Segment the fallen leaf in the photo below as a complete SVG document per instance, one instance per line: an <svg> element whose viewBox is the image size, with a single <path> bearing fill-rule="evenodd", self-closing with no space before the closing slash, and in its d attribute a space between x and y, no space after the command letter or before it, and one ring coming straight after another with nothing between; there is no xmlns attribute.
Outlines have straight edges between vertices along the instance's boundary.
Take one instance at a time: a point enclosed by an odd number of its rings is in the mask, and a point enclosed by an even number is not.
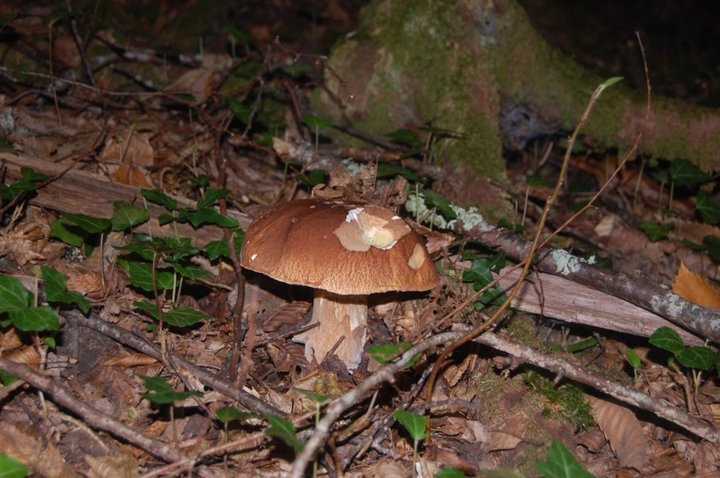
<svg viewBox="0 0 720 478"><path fill-rule="evenodd" d="M642 471L647 459L648 441L643 432L640 422L630 410L615 403L588 396L588 400L592 407L594 417L599 427L609 442L618 459L619 465L624 468L633 468Z"/></svg>
<svg viewBox="0 0 720 478"><path fill-rule="evenodd" d="M687 300L703 307L720 308L720 292L715 287L700 276L688 270L685 265L681 261L672 289L674 293Z"/></svg>

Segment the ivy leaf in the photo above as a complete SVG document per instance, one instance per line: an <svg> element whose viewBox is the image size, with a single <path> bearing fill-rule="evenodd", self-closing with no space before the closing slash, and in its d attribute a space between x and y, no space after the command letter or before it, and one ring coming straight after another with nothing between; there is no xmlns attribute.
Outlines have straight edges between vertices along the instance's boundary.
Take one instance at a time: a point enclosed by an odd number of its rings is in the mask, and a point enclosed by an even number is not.
<svg viewBox="0 0 720 478"><path fill-rule="evenodd" d="M332 124L329 120L310 114L303 116L302 121L303 123L312 128L315 129L332 126Z"/></svg>
<svg viewBox="0 0 720 478"><path fill-rule="evenodd" d="M656 222L652 221L642 221L639 228L643 231L650 241L655 242L666 238L671 230L673 229L673 223L660 224Z"/></svg>
<svg viewBox="0 0 720 478"><path fill-rule="evenodd" d="M42 266L41 270L45 284L45 290L46 296L49 302L54 302L64 304L75 304L83 313L87 314L90 309L90 303L79 291L67 291L65 278L62 273L46 266Z"/></svg>
<svg viewBox="0 0 720 478"><path fill-rule="evenodd" d="M296 429L292 423L282 418L275 415L272 415L267 418L268 427L263 431L266 435L280 440L295 450L295 452L299 452L303 450L304 446L296 436Z"/></svg>
<svg viewBox="0 0 720 478"><path fill-rule="evenodd" d="M708 235L703 238L703 245L707 247L708 253L711 259L716 263L720 262L720 237L712 235Z"/></svg>
<svg viewBox="0 0 720 478"><path fill-rule="evenodd" d="M415 172L396 163L382 162L378 164L376 175L377 173L377 178L383 178L401 176L412 182L418 182L421 180Z"/></svg>
<svg viewBox="0 0 720 478"><path fill-rule="evenodd" d="M25 309L31 304L31 294L22 284L20 280L15 277L6 275L0 275L0 313Z"/></svg>
<svg viewBox="0 0 720 478"><path fill-rule="evenodd" d="M115 231L120 231L131 228L148 221L150 217L149 213L146 209L134 206L124 201L116 201L113 205L113 214L111 219L112 225L112 229Z"/></svg>
<svg viewBox="0 0 720 478"><path fill-rule="evenodd" d="M639 369L641 366L641 360L639 356L635 350L631 348L626 347L624 351L625 356L628 362L633 369Z"/></svg>
<svg viewBox="0 0 720 478"><path fill-rule="evenodd" d="M208 208L216 204L219 200L228 196L230 192L229 190L224 188L220 189L212 188L208 188L205 193L204 197L199 201L197 203L196 209L198 210Z"/></svg>
<svg viewBox="0 0 720 478"><path fill-rule="evenodd" d="M668 327L659 327L649 338L649 342L657 347L675 354L684 348L684 345L679 335L675 330Z"/></svg>
<svg viewBox="0 0 720 478"><path fill-rule="evenodd" d="M679 363L685 367L701 370L710 370L718 359L718 353L707 347L701 346L687 346L678 351L675 356Z"/></svg>
<svg viewBox="0 0 720 478"><path fill-rule="evenodd" d="M16 328L22 331L29 332L54 331L60 329L60 323L57 313L49 307L44 306L32 307L11 311L9 317Z"/></svg>
<svg viewBox="0 0 720 478"><path fill-rule="evenodd" d="M230 258L231 252L229 245L225 239L220 239L222 240L213 241L205 245L204 249L210 260L214 261L222 257L226 258Z"/></svg>
<svg viewBox="0 0 720 478"><path fill-rule="evenodd" d="M142 189L141 192L142 196L149 201L162 206L169 210L173 211L177 209L177 201L160 190L158 189Z"/></svg>
<svg viewBox="0 0 720 478"><path fill-rule="evenodd" d="M713 225L720 223L720 205L713 198L711 194L702 190L698 192L696 200L696 208L704 222Z"/></svg>
<svg viewBox="0 0 720 478"><path fill-rule="evenodd" d="M394 416L403 427L407 430L411 437L415 442L419 442L425 438L426 428L426 421L424 417L420 415L404 410L397 410L394 414Z"/></svg>
<svg viewBox="0 0 720 478"><path fill-rule="evenodd" d="M676 186L693 186L707 181L711 178L687 159L676 159L670 162L669 174Z"/></svg>
<svg viewBox="0 0 720 478"><path fill-rule="evenodd" d="M81 247L85 242L85 238L69 229L59 220L55 220L51 222L50 229L50 233L51 237L56 238L66 244L76 247Z"/></svg>
<svg viewBox="0 0 720 478"><path fill-rule="evenodd" d="M143 311L156 320L159 320L159 314L158 310L157 305L146 300L139 301L134 301L133 306Z"/></svg>
<svg viewBox="0 0 720 478"><path fill-rule="evenodd" d="M234 407L225 406L219 409L215 412L217 419L224 423L229 423L233 421L245 420L256 416L254 413L246 411L242 411Z"/></svg>
<svg viewBox="0 0 720 478"><path fill-rule="evenodd" d="M412 342L400 342L398 343L376 344L369 347L368 350L368 355L381 364L387 363L392 357L409 350L412 346ZM410 368L416 363L420 356L419 354L411 360L404 368ZM397 357L393 360L396 360L400 357Z"/></svg>
<svg viewBox="0 0 720 478"><path fill-rule="evenodd" d="M423 193L426 205L431 208L436 208L443 217L448 220L453 220L457 218L457 214L453 209L449 200L434 192L426 189Z"/></svg>
<svg viewBox="0 0 720 478"><path fill-rule="evenodd" d="M132 285L148 292L153 292L153 276L152 267L150 264L128 261L127 263L127 271L131 285ZM156 270L155 276L156 286L158 290L167 290L171 289L175 286L174 275L172 272L161 270Z"/></svg>
<svg viewBox="0 0 720 478"><path fill-rule="evenodd" d="M182 328L192 326L204 320L208 321L213 318L209 315L186 306L181 306L171 310L164 314L164 320L168 325Z"/></svg>
<svg viewBox="0 0 720 478"><path fill-rule="evenodd" d="M93 234L97 234L102 233L110 229L113 223L109 219L101 218L97 218L83 214L75 214L62 212L61 217L62 221L67 224L71 224L79 227L86 232Z"/></svg>
<svg viewBox="0 0 720 478"><path fill-rule="evenodd" d="M196 391L190 391L180 392L174 391L168 382L163 377L159 376L152 377L146 376L142 376L146 390L143 396L155 404L170 404L176 401L181 401L192 396L201 396L202 394Z"/></svg>
<svg viewBox="0 0 720 478"><path fill-rule="evenodd" d="M30 471L29 467L4 453L0 453L0 478L25 478Z"/></svg>
<svg viewBox="0 0 720 478"><path fill-rule="evenodd" d="M586 471L568 449L559 441L554 439L548 451L546 462L536 462L535 467L539 474L544 478L595 478L592 474Z"/></svg>

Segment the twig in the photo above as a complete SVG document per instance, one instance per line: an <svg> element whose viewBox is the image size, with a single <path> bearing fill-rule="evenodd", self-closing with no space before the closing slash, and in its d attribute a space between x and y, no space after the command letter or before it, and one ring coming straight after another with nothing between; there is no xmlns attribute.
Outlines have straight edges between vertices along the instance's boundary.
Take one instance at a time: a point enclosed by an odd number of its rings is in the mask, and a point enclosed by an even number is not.
<svg viewBox="0 0 720 478"><path fill-rule="evenodd" d="M113 418L82 402L63 386L54 380L38 373L27 366L0 358L0 368L28 383L52 397L54 402L66 409L83 418L84 422L97 429L103 430L136 446L146 451L150 454L165 461L171 462L181 460L182 456L179 452L163 442L145 436Z"/></svg>
<svg viewBox="0 0 720 478"><path fill-rule="evenodd" d="M213 388L224 395L233 399L246 408L257 413L262 416L266 417L270 415L285 416L285 413L270 405L238 387L228 383L219 377L177 356L172 356L172 361L192 374L204 385ZM146 342L142 339L114 325L100 319L91 313L87 318L77 311L68 311L63 315L73 324L90 328L134 349L162 362L163 358L161 351Z"/></svg>

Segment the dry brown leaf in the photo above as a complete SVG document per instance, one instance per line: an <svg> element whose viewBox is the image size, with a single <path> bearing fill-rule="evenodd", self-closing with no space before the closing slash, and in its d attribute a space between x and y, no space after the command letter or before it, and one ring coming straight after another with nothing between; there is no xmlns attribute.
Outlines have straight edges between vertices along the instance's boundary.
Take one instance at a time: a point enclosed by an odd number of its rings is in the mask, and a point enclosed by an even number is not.
<svg viewBox="0 0 720 478"><path fill-rule="evenodd" d="M26 365L34 369L38 369L40 361L40 358L34 346L25 346L1 355L5 359L14 362Z"/></svg>
<svg viewBox="0 0 720 478"><path fill-rule="evenodd" d="M268 332L272 332L277 330L284 325L296 325L303 319L310 307L310 303L301 301L297 301L295 302L291 302L283 306L263 322L262 327L263 331Z"/></svg>
<svg viewBox="0 0 720 478"><path fill-rule="evenodd" d="M369 476L373 476L391 478L407 478L409 471L404 468L399 462L393 461L382 461L377 463L372 467L372 471Z"/></svg>
<svg viewBox="0 0 720 478"><path fill-rule="evenodd" d="M643 432L640 422L630 410L615 403L588 396L588 400L592 407L595 420L609 442L611 447L616 454L621 468L633 468L641 472L647 460L647 453L648 441Z"/></svg>
<svg viewBox="0 0 720 478"><path fill-rule="evenodd" d="M130 185L142 187L152 187L146 177L145 172L140 168L132 164L124 163L119 165L119 166L112 176L117 182Z"/></svg>
<svg viewBox="0 0 720 478"><path fill-rule="evenodd" d="M151 365L157 362L157 360L142 353L133 353L127 355L111 357L101 362L102 366L112 366L124 368L128 368L138 366L144 366Z"/></svg>
<svg viewBox="0 0 720 478"><path fill-rule="evenodd" d="M137 460L132 457L127 455L111 456L95 457L90 455L86 455L85 459L90 467L89 478L135 478L139 477L138 466Z"/></svg>
<svg viewBox="0 0 720 478"><path fill-rule="evenodd" d="M45 446L35 437L11 423L5 421L2 425L2 433L0 433L0 452L11 456L32 468L34 476L41 476L51 478L71 478L79 476L72 468L67 465L54 443L48 442Z"/></svg>
<svg viewBox="0 0 720 478"><path fill-rule="evenodd" d="M114 164L129 163L144 167L150 167L154 165L154 160L155 154L153 146L150 142L151 134L144 132L139 132L132 128L130 128L124 132L110 137L100 155L100 160L104 163ZM128 135L130 135L130 139L128 141Z"/></svg>
<svg viewBox="0 0 720 478"><path fill-rule="evenodd" d="M75 291L80 292L86 295L99 292L102 293L103 287L102 275L98 272L74 273L70 271L67 275L66 284L66 288L70 291Z"/></svg>
<svg viewBox="0 0 720 478"><path fill-rule="evenodd" d="M688 270L685 265L681 261L672 289L674 293L685 299L703 307L720 308L720 292L712 285L700 276Z"/></svg>

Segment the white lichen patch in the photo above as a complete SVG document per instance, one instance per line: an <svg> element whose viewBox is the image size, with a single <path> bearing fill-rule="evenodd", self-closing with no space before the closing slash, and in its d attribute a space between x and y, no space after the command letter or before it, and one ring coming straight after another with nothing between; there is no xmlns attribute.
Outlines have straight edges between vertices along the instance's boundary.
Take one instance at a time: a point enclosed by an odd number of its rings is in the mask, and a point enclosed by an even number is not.
<svg viewBox="0 0 720 478"><path fill-rule="evenodd" d="M450 206L458 218L449 221L444 218L440 213L427 207L422 193L410 193L404 207L414 215L416 221L441 229L452 229L458 224L462 224L462 231L469 232L477 228L481 232L487 232L496 228L487 222L475 207L464 208L451 204Z"/></svg>
<svg viewBox="0 0 720 478"><path fill-rule="evenodd" d="M556 272L562 275L568 275L579 271L585 261L584 260L573 255L562 249L556 249L549 253L556 265Z"/></svg>
<svg viewBox="0 0 720 478"><path fill-rule="evenodd" d="M656 310L666 310L671 317L676 317L680 315L687 303L679 296L670 292L661 296L652 296L650 300L651 306Z"/></svg>

